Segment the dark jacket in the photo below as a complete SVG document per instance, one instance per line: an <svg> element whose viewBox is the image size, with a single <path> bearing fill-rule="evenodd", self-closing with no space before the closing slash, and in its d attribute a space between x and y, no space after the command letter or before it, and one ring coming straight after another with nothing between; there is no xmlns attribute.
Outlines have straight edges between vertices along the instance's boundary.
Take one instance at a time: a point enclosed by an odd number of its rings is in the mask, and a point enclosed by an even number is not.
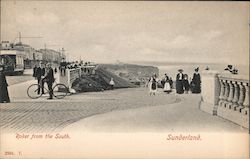
<svg viewBox="0 0 250 159"><path fill-rule="evenodd" d="M60 62L60 66L59 69L66 69L67 65L67 62Z"/></svg>
<svg viewBox="0 0 250 159"><path fill-rule="evenodd" d="M195 73L194 72L192 81L196 84L200 84L201 82L201 78L199 73Z"/></svg>
<svg viewBox="0 0 250 159"><path fill-rule="evenodd" d="M45 80L45 81L49 83L53 83L55 79L54 78L54 72L52 68L49 68L48 73L47 71L47 75L46 73L44 78Z"/></svg>
<svg viewBox="0 0 250 159"><path fill-rule="evenodd" d="M184 78L184 74L182 73L178 73L176 77L176 81L182 81ZM182 74L181 80L180 77L181 75L179 74Z"/></svg>
<svg viewBox="0 0 250 159"><path fill-rule="evenodd" d="M45 75L45 68L38 67L36 70L36 72L35 77L40 78L42 78L40 77Z"/></svg>

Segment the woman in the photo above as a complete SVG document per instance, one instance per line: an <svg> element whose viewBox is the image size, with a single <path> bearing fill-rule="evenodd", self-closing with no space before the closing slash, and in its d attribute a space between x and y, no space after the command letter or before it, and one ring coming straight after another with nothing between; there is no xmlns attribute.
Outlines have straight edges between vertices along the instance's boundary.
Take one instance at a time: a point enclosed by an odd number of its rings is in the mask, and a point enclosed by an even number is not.
<svg viewBox="0 0 250 159"><path fill-rule="evenodd" d="M9 103L10 101L7 86L8 88L8 86L5 75L3 69L3 67L0 67L0 103Z"/></svg>
<svg viewBox="0 0 250 159"><path fill-rule="evenodd" d="M171 91L171 88L170 79L168 75L166 74L165 73L165 77L164 82L165 80L164 84L163 91L167 93L168 95Z"/></svg>
<svg viewBox="0 0 250 159"><path fill-rule="evenodd" d="M150 95L153 95L151 94L155 95L157 90L157 83L156 78L156 74L155 74L150 78L149 83Z"/></svg>
<svg viewBox="0 0 250 159"><path fill-rule="evenodd" d="M193 74L193 78L191 83L192 89L192 93L201 93L201 80L200 75L198 71L199 71L199 67L195 69L195 73Z"/></svg>

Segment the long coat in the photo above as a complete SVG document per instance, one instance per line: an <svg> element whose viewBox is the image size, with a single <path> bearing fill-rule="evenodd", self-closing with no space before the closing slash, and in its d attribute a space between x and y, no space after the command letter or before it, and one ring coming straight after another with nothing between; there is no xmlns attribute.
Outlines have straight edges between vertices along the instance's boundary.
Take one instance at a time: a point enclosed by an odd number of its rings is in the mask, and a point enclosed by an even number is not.
<svg viewBox="0 0 250 159"><path fill-rule="evenodd" d="M201 78L199 73L195 73L194 72L193 77L191 84L191 87L192 93L201 93Z"/></svg>
<svg viewBox="0 0 250 159"><path fill-rule="evenodd" d="M179 95L180 94L184 93L183 84L184 74L180 73L178 73L176 77L176 91Z"/></svg>
<svg viewBox="0 0 250 159"><path fill-rule="evenodd" d="M0 72L0 103L2 103L6 102L6 103L10 102L8 91L7 86L8 88L8 84L6 80L5 74L2 72Z"/></svg>

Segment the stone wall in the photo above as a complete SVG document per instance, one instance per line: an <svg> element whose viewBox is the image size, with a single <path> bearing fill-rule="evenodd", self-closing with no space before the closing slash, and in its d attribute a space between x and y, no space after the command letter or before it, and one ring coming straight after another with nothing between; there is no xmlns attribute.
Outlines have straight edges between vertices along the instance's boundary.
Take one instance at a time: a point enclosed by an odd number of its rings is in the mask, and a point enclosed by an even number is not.
<svg viewBox="0 0 250 159"><path fill-rule="evenodd" d="M219 73L215 71L204 71L202 74L202 101L200 107L201 110L213 115L217 115L223 118L231 121L237 124L249 129L249 77L242 75L235 75L228 73Z"/></svg>

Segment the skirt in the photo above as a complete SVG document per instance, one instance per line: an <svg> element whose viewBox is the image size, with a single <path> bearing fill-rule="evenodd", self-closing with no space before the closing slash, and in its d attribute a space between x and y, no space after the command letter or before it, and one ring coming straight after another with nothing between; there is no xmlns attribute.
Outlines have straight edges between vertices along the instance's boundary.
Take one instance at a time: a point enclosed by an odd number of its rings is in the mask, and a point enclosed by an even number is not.
<svg viewBox="0 0 250 159"><path fill-rule="evenodd" d="M166 82L164 85L163 91L166 92L171 92L171 87L169 82Z"/></svg>

